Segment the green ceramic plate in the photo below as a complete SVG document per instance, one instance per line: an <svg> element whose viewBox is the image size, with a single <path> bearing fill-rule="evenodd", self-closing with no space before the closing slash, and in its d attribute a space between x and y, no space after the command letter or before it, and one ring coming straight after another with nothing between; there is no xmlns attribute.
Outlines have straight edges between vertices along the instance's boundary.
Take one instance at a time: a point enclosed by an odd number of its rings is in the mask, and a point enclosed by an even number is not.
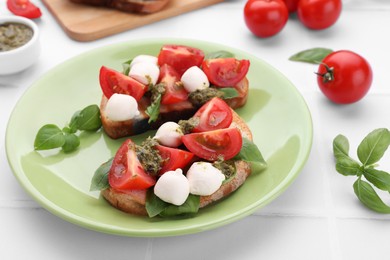
<svg viewBox="0 0 390 260"><path fill-rule="evenodd" d="M52 69L30 87L16 105L8 124L6 138L6 149L9 162L18 181L31 196L45 208L54 214L72 223L97 231L119 235L151 237L170 236L194 233L216 228L244 217L263 207L284 191L298 175L307 160L312 145L312 123L310 113L304 100L294 86L279 72L263 61L242 51L218 44L193 40L173 39L149 39L120 43L93 50L71 59ZM91 104L99 104L102 95L98 80L99 70L102 65L121 70L121 63L139 54L157 54L161 46L167 43L182 44L197 47L207 52L225 50L235 53L237 58L249 59L251 63L249 74L250 88L249 98L245 107L237 111L246 120L253 132L255 141L269 165L268 169L260 174L251 176L243 186L228 198L212 206L201 210L195 217L184 219L164 219L133 216L122 212L112 207L96 192L89 192L90 182L96 168L102 163L114 155L122 140L112 140L103 133L81 134L81 148L69 155L57 150L42 152L33 151L33 143L38 129L45 124L52 123L62 127L68 123L74 112ZM147 135L134 137L137 142Z"/></svg>

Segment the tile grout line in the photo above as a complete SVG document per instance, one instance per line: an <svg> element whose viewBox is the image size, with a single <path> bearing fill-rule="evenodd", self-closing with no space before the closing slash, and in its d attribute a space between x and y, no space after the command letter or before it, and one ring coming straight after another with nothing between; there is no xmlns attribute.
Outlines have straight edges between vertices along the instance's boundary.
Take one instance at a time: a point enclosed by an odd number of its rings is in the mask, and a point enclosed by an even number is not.
<svg viewBox="0 0 390 260"><path fill-rule="evenodd" d="M154 242L154 238L149 238L147 242L147 246L146 248L144 260L151 260L152 258L153 246Z"/></svg>
<svg viewBox="0 0 390 260"><path fill-rule="evenodd" d="M327 214L328 224L329 240L331 252L331 260L341 260L343 259L340 246L339 234L337 228L335 209L332 198L331 189L330 179L328 175L327 169L325 166L326 159L320 159L320 163L321 167L320 169L323 176L323 184L325 205ZM327 158L327 154L324 151L326 150L317 149L316 151L320 156L320 158ZM323 144L324 141L318 138L317 140L321 140L318 147L327 147L332 144ZM322 128L318 126L318 136L322 136Z"/></svg>

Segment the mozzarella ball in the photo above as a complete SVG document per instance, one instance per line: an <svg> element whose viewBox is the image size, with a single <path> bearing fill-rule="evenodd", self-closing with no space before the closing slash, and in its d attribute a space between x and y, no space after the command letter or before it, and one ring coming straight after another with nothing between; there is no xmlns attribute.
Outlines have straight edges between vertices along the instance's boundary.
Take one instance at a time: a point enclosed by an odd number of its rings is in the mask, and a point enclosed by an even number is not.
<svg viewBox="0 0 390 260"><path fill-rule="evenodd" d="M182 74L181 80L185 89L189 92L193 92L197 90L201 90L209 87L210 85L209 81L206 75L199 67L195 66L193 66L186 70L183 75Z"/></svg>
<svg viewBox="0 0 390 260"><path fill-rule="evenodd" d="M132 61L131 60L130 67L137 63L144 62L148 62L157 65L158 59L157 57L149 55L142 55L144 54L136 56Z"/></svg>
<svg viewBox="0 0 390 260"><path fill-rule="evenodd" d="M159 67L155 64L148 62L139 62L137 63L136 63L131 67L129 72L129 76L142 83L143 84L147 85L151 84L155 85L156 84L159 77L159 73L160 73Z"/></svg>
<svg viewBox="0 0 390 260"><path fill-rule="evenodd" d="M106 105L105 112L108 118L113 121L123 121L132 119L140 114L137 101L131 96L130 95L120 94L114 93L108 100Z"/></svg>
<svg viewBox="0 0 390 260"><path fill-rule="evenodd" d="M225 175L221 171L215 167L211 163L205 162L194 162L191 166L187 173L187 178L189 182L190 188L190 193L195 195L206 196L211 195L221 187L222 183L225 179Z"/></svg>
<svg viewBox="0 0 390 260"><path fill-rule="evenodd" d="M183 204L186 200L189 194L189 184L187 178L183 174L182 170L180 168L173 171L169 171L163 174L158 180L155 185L154 190L155 195L165 202L173 204L179 206Z"/></svg>
<svg viewBox="0 0 390 260"><path fill-rule="evenodd" d="M169 121L161 125L158 129L154 137L160 144L170 147L177 147L181 145L182 144L182 140L183 132L182 132L180 127L177 123Z"/></svg>

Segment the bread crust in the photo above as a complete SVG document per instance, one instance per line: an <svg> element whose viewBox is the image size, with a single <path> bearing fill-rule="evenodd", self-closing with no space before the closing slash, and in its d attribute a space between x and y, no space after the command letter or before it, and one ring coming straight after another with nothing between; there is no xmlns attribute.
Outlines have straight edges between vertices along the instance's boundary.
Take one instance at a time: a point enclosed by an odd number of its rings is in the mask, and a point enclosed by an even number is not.
<svg viewBox="0 0 390 260"><path fill-rule="evenodd" d="M124 191L120 191L109 188L102 191L101 194L111 205L120 210L132 214L146 216L147 212L145 207L147 190ZM243 185L246 180L249 176L251 172L250 164L244 161L235 161L236 173L229 181L224 183L216 192L208 196L200 196L200 209L207 206L226 197ZM252 134L249 128L243 119L233 110L233 121L230 127L234 127L240 130L242 136L252 141Z"/></svg>
<svg viewBox="0 0 390 260"><path fill-rule="evenodd" d="M83 4L97 6L103 6L116 9L125 12L137 13L141 13L145 14L158 12L162 9L168 4L169 0L69 0L74 3Z"/></svg>

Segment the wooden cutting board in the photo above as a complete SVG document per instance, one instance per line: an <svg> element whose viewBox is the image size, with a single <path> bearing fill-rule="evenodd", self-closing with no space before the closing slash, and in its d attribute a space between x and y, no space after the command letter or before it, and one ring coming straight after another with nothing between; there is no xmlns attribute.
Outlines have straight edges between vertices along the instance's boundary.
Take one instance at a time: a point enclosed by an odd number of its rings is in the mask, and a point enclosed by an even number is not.
<svg viewBox="0 0 390 260"><path fill-rule="evenodd" d="M44 3L59 23L69 37L78 41L91 41L105 37L161 20L170 17L221 2L224 0L172 0L162 9L156 13L148 14L141 14L127 13L112 9L107 8L82 5L73 3L68 0L43 0Z"/></svg>

